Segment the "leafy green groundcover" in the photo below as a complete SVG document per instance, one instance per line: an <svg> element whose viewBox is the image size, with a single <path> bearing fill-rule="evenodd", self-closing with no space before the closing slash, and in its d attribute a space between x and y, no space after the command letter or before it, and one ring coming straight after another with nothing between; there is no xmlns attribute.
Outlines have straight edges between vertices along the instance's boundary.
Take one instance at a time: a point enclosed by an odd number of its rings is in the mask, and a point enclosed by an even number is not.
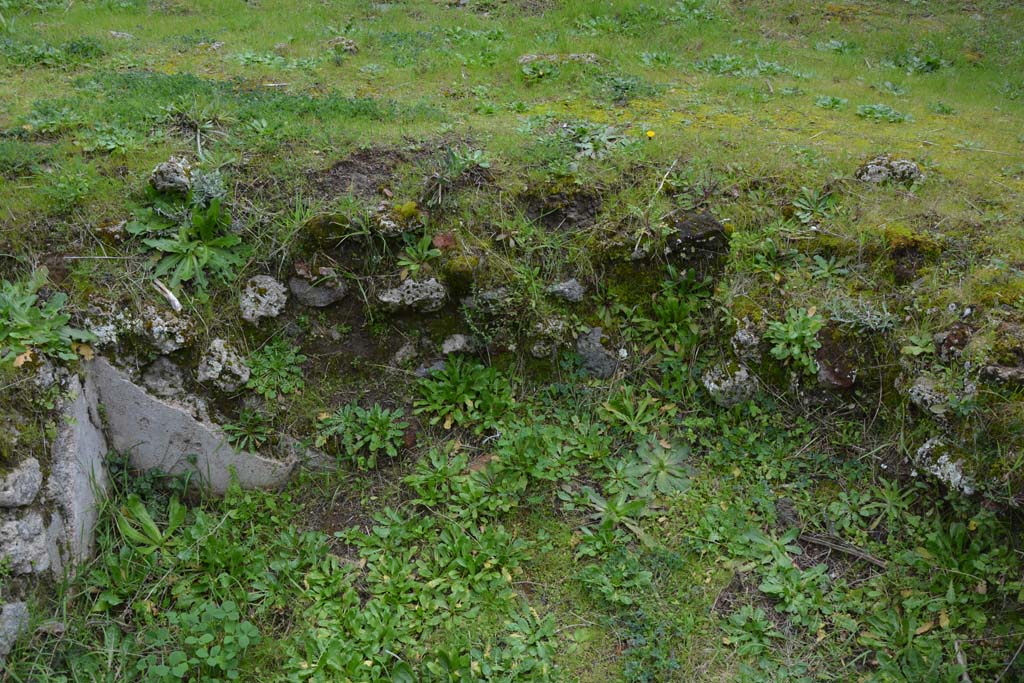
<svg viewBox="0 0 1024 683"><path fill-rule="evenodd" d="M556 384L530 400L522 421L508 416L486 461L455 438L423 455L388 495L363 495L363 523L329 535L309 506L325 497L320 487L369 491L357 480L303 480L287 493L231 491L226 498L186 507L151 477L123 478L100 530L98 559L69 584L60 600L73 638L32 637L8 661L10 680L281 681L437 681L686 680L703 648L718 674L744 681L813 680L958 681L966 665L975 681L999 675L1017 643L1008 637L1020 628L1020 558L1005 543L1007 525L992 513L928 498L926 488L871 481L856 463L837 464L812 446L821 435L805 422L788 423L775 411L749 404L718 414L696 410L682 418L683 430L668 431L663 413L647 422L642 435L598 402L596 389ZM578 662L599 654L608 666L589 674ZM585 409L568 414L561 407L571 400ZM821 475L827 462L836 475Z"/></svg>

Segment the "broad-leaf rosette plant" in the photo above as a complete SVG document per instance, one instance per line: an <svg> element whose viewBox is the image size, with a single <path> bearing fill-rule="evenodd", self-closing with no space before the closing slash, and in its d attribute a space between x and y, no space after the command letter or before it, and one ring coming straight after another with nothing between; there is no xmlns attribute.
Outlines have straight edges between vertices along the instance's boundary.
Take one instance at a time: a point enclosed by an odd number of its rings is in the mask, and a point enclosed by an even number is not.
<svg viewBox="0 0 1024 683"><path fill-rule="evenodd" d="M455 426L475 425L477 433L493 427L515 404L512 387L508 380L494 368L484 366L475 362L453 358L448 361L443 369L420 381L419 388L420 398L414 402L414 414L430 414L430 424L442 422L445 430Z"/></svg>
<svg viewBox="0 0 1024 683"><path fill-rule="evenodd" d="M817 334L824 325L824 319L816 313L816 309L812 307L808 309L791 309L787 311L785 321L774 321L769 323L767 337L774 344L771 350L772 356L779 360L797 365L808 374L817 373L818 365L813 353L822 346L817 339Z"/></svg>
<svg viewBox="0 0 1024 683"><path fill-rule="evenodd" d="M360 469L376 468L378 452L393 458L397 456L409 423L403 420L404 413L401 409L389 410L376 404L367 410L353 403L340 408L333 413L321 415L315 443L318 448L333 444L340 456L355 462Z"/></svg>
<svg viewBox="0 0 1024 683"><path fill-rule="evenodd" d="M76 360L75 344L93 341L95 335L69 326L70 316L62 311L68 297L63 293L56 293L40 306L38 292L46 281L48 274L46 268L40 268L27 282L14 283L4 280L0 285L0 363L21 365L32 357L33 352L68 360Z"/></svg>
<svg viewBox="0 0 1024 683"><path fill-rule="evenodd" d="M142 241L145 245L165 254L155 268L154 274L157 278L170 274L169 286L175 289L185 282L194 281L199 290L204 290L208 284L208 274L221 281L229 281L237 269L243 265L247 251L238 235L225 232L230 223L230 216L221 210L221 199L213 199L207 209L194 212L189 222L180 227L176 236L169 238L150 238Z"/></svg>

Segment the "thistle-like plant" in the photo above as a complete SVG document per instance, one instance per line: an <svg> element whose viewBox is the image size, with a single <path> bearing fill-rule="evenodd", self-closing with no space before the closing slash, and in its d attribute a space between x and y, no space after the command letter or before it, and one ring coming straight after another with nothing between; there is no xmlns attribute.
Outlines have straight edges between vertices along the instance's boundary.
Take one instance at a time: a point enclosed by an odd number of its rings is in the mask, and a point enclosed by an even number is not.
<svg viewBox="0 0 1024 683"><path fill-rule="evenodd" d="M267 399L273 400L280 394L288 394L304 387L304 380L301 365L307 358L300 352L300 348L291 344L286 339L275 339L250 356L248 363L252 374L246 386L255 390Z"/></svg>
<svg viewBox="0 0 1024 683"><path fill-rule="evenodd" d="M77 357L74 348L74 343L91 341L94 337L91 333L68 326L71 317L62 311L68 297L62 293L55 294L40 306L38 292L47 279L47 268L39 268L28 281L12 283L5 280L0 284L0 364L14 363L19 365L30 357L32 351L71 361Z"/></svg>
<svg viewBox="0 0 1024 683"><path fill-rule="evenodd" d="M793 206L797 217L802 223L807 224L815 223L829 217L835 209L836 201L833 195L829 192L822 192L806 187L802 187L798 196L793 201Z"/></svg>
<svg viewBox="0 0 1024 683"><path fill-rule="evenodd" d="M431 235L425 235L416 242L408 242L406 248L398 260L398 264L401 269L402 277L414 276L422 269L428 266L431 261L441 256L441 251L433 246Z"/></svg>
<svg viewBox="0 0 1024 683"><path fill-rule="evenodd" d="M169 287L177 289L182 283L193 281L203 291L208 283L208 274L221 281L229 281L237 268L242 266L248 250L238 235L227 232L227 228L230 224L230 216L222 210L221 199L213 199L208 208L194 211L189 222L180 227L176 236L169 238L152 238L142 240L145 245L164 254L154 270L155 278L170 274Z"/></svg>
<svg viewBox="0 0 1024 683"><path fill-rule="evenodd" d="M652 487L662 494L668 494L685 490L689 485L689 469L688 462L690 451L685 445L677 444L676 445L654 439L648 439L639 446L638 451L641 461L641 472Z"/></svg>
<svg viewBox="0 0 1024 683"><path fill-rule="evenodd" d="M353 403L342 407L333 413L321 415L315 444L321 448L332 443L340 457L353 461L361 469L371 469L376 467L378 454L382 453L393 458L397 456L408 423L402 420L404 413L401 409L389 410L376 404L367 410Z"/></svg>

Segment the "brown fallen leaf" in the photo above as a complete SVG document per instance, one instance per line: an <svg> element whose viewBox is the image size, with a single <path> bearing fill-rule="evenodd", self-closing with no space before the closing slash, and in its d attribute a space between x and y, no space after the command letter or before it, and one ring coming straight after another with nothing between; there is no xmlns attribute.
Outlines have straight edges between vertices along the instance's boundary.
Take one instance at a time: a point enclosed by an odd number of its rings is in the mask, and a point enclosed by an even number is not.
<svg viewBox="0 0 1024 683"><path fill-rule="evenodd" d="M497 460L497 455L492 453L485 453L472 460L466 468L465 472L478 472L486 468L488 464L496 460Z"/></svg>
<svg viewBox="0 0 1024 683"><path fill-rule="evenodd" d="M22 367L26 363L32 360L34 355L32 349L27 349L25 352L17 356L13 362L13 367Z"/></svg>
<svg viewBox="0 0 1024 683"><path fill-rule="evenodd" d="M73 351L81 356L84 360L88 361L93 360L95 356L95 352L91 346L85 343L81 343L75 342L71 347Z"/></svg>
<svg viewBox="0 0 1024 683"><path fill-rule="evenodd" d="M445 250L453 248L455 246L456 242L454 234L450 232L440 233L434 235L432 239L432 243L434 247L441 250Z"/></svg>

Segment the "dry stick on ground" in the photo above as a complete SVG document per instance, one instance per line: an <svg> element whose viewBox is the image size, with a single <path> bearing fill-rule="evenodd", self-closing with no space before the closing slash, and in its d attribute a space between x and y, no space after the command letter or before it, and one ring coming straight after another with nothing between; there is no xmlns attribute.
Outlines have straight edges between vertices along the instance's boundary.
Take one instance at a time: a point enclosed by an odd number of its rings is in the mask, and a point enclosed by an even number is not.
<svg viewBox="0 0 1024 683"><path fill-rule="evenodd" d="M817 534L804 532L800 534L800 539L815 545L826 547L862 560L874 565L886 571L887 566L886 562L858 548L839 539Z"/></svg>
<svg viewBox="0 0 1024 683"><path fill-rule="evenodd" d="M679 159L677 156L663 176L658 186L652 196L648 204L647 210L645 212L645 224L644 228L641 232L634 247L634 252L638 249L643 238L650 229L650 212L653 207L655 201L664 187L668 178L678 163Z"/></svg>
<svg viewBox="0 0 1024 683"><path fill-rule="evenodd" d="M1012 657L1009 661L1004 669L1000 674L995 680L994 683L1000 683L1003 679L1007 673L1012 668L1014 663L1024 648L1024 640L1020 644Z"/></svg>
<svg viewBox="0 0 1024 683"><path fill-rule="evenodd" d="M964 669L961 675L961 683L972 683L972 680L969 675L967 670L968 668L967 662L959 640L954 640L954 650L957 663Z"/></svg>

